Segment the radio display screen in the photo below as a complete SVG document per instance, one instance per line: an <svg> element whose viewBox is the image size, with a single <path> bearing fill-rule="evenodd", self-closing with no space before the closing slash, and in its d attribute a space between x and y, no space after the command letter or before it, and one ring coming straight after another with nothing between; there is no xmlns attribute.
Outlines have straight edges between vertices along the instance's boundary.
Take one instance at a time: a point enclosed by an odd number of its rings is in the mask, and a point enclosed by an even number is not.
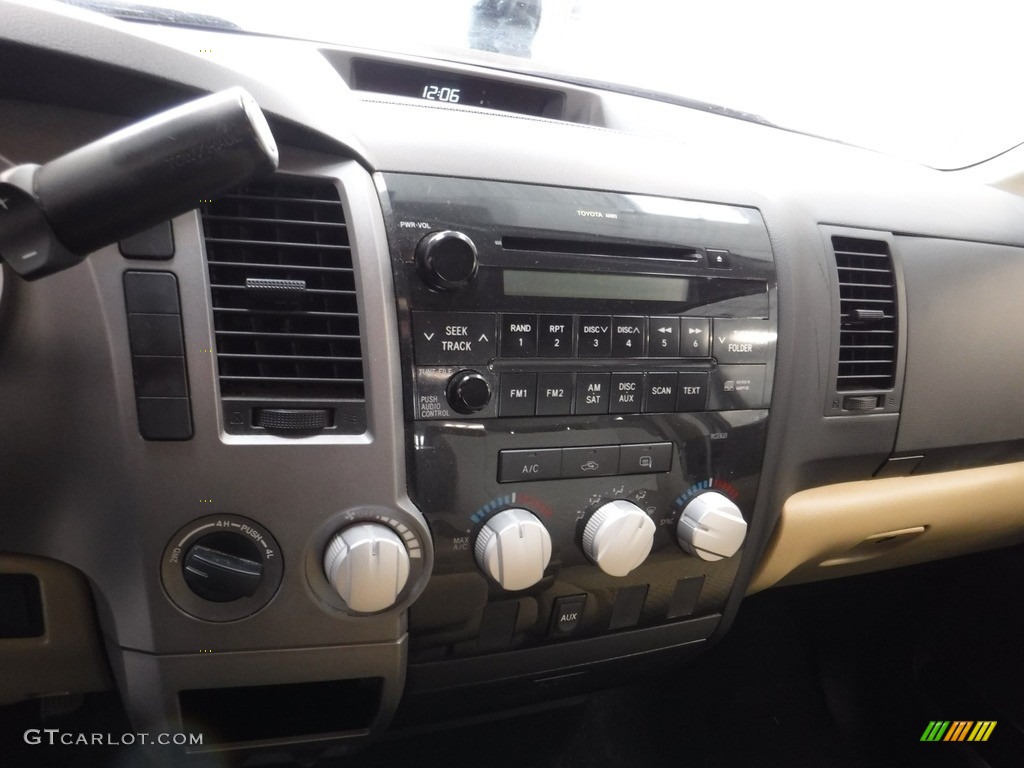
<svg viewBox="0 0 1024 768"><path fill-rule="evenodd" d="M519 296L588 299L687 302L690 298L692 280L684 277L565 272L537 270L513 270L507 269L503 271L504 292L506 296Z"/></svg>

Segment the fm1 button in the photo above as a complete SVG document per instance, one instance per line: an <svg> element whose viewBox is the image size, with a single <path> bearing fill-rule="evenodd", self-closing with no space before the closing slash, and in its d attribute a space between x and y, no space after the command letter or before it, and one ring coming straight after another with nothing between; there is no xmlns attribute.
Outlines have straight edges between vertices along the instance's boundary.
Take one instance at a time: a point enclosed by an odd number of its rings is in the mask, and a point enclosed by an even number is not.
<svg viewBox="0 0 1024 768"><path fill-rule="evenodd" d="M530 373L507 373L501 375L500 380L499 416L503 417L516 416L533 416L535 412L537 381L537 375Z"/></svg>
<svg viewBox="0 0 1024 768"><path fill-rule="evenodd" d="M552 639L557 639L569 636L576 631L582 619L586 601L586 594L559 597L554 600L548 636Z"/></svg>
<svg viewBox="0 0 1024 768"><path fill-rule="evenodd" d="M553 479L559 478L561 471L561 449L553 449L527 450L504 450L499 452L499 461L498 482L503 483Z"/></svg>

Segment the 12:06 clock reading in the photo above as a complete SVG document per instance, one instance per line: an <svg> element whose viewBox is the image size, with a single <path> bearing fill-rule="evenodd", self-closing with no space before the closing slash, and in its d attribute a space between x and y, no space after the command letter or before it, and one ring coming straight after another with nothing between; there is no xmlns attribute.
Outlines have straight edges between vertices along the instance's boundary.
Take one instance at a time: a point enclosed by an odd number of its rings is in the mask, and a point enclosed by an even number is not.
<svg viewBox="0 0 1024 768"><path fill-rule="evenodd" d="M426 85L423 90L421 98L451 103L459 103L460 99L460 88L443 87L436 85Z"/></svg>

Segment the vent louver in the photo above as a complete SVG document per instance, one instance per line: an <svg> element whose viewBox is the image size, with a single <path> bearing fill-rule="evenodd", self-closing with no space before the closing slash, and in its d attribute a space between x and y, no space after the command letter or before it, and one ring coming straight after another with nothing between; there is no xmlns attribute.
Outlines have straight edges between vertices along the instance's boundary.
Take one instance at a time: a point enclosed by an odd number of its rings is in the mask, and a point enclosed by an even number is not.
<svg viewBox="0 0 1024 768"><path fill-rule="evenodd" d="M363 400L364 387L357 300L353 264L342 204L335 186L327 181L281 177L272 177L235 190L201 206L212 297L219 377L222 397L273 400L308 399Z"/></svg>
<svg viewBox="0 0 1024 768"><path fill-rule="evenodd" d="M833 235L832 242L838 275L840 302L840 337L837 391L890 389L894 385L897 362L897 315L895 278L891 256L886 242Z"/></svg>

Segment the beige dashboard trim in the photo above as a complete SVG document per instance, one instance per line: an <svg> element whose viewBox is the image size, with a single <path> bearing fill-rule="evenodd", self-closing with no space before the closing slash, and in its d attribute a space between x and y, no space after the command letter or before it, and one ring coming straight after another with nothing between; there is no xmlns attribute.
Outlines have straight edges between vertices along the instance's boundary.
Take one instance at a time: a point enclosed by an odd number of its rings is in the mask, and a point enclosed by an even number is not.
<svg viewBox="0 0 1024 768"><path fill-rule="evenodd" d="M748 595L776 585L801 583L903 566L1024 542L1024 462L1003 465L916 476L853 482L814 488L796 493L785 502L776 530L749 588Z"/></svg>

